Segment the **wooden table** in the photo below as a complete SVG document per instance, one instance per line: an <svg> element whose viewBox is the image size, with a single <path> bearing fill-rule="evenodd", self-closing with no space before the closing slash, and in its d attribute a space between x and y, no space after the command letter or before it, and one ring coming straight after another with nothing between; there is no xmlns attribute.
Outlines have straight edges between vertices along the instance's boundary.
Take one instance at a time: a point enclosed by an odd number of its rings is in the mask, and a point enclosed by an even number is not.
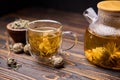
<svg viewBox="0 0 120 80"><path fill-rule="evenodd" d="M60 11L55 10L51 9L47 9L35 8L28 8L15 12L0 17L0 80L93 80L91 79L100 80L120 80L120 72L118 71L111 70L102 68L91 64L87 60L84 54L84 33L89 24L88 23L80 13L76 13ZM32 57L25 54L16 54L12 52L11 57L15 58L18 62L20 64L22 64L22 68L21 66L18 70L10 70L6 63L8 51L6 48L4 48L6 41L5 42L6 37L4 33L5 33L6 29L6 25L10 22L18 18L27 19L33 21L31 20L42 19L51 19L59 21L64 24L64 30L70 30L76 33L78 37L79 42L74 47L74 48L66 52L70 55L63 56L66 58L64 58L67 63L64 66L64 68L58 69L47 66L46 65L38 64ZM73 41L68 39L68 43L70 41ZM66 46L67 48L67 45Z"/></svg>

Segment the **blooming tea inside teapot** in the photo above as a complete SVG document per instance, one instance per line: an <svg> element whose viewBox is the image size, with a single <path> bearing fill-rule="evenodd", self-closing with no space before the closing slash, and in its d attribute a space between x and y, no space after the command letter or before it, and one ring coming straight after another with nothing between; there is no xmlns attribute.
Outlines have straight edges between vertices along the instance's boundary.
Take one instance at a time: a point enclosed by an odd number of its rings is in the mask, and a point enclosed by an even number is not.
<svg viewBox="0 0 120 80"><path fill-rule="evenodd" d="M84 47L85 55L90 62L92 63L106 68L120 70L120 1L102 1L97 4L98 10L98 15L96 14L92 8L88 8L83 14L90 24L86 31L84 39Z"/></svg>

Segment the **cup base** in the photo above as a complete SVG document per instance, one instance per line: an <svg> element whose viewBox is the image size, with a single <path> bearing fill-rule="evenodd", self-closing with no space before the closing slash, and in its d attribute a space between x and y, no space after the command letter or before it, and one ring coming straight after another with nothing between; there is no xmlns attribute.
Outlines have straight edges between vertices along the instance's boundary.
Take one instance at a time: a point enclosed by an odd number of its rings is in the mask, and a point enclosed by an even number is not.
<svg viewBox="0 0 120 80"><path fill-rule="evenodd" d="M54 56L47 58L39 58L41 57L37 58L39 57L34 57L37 61L38 63L46 65L51 67L58 68L63 68L64 66L64 60L62 56L60 55L54 55Z"/></svg>

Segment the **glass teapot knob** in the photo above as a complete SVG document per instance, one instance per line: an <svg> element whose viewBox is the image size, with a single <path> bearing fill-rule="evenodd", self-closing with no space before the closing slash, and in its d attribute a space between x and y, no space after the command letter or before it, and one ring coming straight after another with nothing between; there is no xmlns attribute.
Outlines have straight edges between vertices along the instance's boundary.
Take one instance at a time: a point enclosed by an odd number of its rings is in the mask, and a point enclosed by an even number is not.
<svg viewBox="0 0 120 80"><path fill-rule="evenodd" d="M94 8L89 7L91 8L86 9L83 13L84 17L86 18L89 23L94 23L97 19L98 17L96 13L93 9Z"/></svg>

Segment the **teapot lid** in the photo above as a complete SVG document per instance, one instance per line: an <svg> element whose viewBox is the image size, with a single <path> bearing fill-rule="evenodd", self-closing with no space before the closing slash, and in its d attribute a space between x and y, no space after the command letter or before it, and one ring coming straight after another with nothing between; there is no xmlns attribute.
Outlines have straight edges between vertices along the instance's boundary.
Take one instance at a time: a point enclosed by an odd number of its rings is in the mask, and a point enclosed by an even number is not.
<svg viewBox="0 0 120 80"><path fill-rule="evenodd" d="M102 1L97 4L98 9L109 11L120 11L120 1Z"/></svg>

